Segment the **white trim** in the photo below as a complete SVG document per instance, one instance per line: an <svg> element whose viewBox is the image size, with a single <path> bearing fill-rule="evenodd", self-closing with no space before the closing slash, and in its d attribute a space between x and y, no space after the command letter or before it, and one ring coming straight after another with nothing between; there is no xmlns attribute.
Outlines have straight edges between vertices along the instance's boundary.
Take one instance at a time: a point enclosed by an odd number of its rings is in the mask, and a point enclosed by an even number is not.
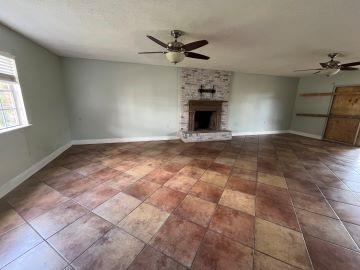
<svg viewBox="0 0 360 270"><path fill-rule="evenodd" d="M277 134L290 133L290 131L288 130L277 130L273 131L262 131L238 132L232 132L232 135L235 136L243 136L260 135Z"/></svg>
<svg viewBox="0 0 360 270"><path fill-rule="evenodd" d="M302 136L311 138L321 140L322 138L322 136L320 135L316 135L312 134L299 131L290 130L289 133Z"/></svg>
<svg viewBox="0 0 360 270"><path fill-rule="evenodd" d="M11 179L5 183L0 187L0 198L1 198L11 191L30 177L49 163L65 151L70 147L71 147L71 143L67 143L67 144L57 149L49 155L44 158L33 165L15 177Z"/></svg>
<svg viewBox="0 0 360 270"><path fill-rule="evenodd" d="M92 139L78 140L74 140L71 142L73 146L74 145L95 144L115 143L134 142L158 141L169 140L173 140L180 139L180 137L178 136L158 136L154 137L139 137L121 138L117 138L97 139Z"/></svg>

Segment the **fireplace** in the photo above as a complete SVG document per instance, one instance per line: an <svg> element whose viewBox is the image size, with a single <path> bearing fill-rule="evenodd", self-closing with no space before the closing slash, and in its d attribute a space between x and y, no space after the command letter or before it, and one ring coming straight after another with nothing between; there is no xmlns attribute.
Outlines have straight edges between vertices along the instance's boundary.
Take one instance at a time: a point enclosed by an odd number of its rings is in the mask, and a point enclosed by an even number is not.
<svg viewBox="0 0 360 270"><path fill-rule="evenodd" d="M221 118L222 106L223 101L201 100L189 100L189 131L219 131L220 129Z"/></svg>

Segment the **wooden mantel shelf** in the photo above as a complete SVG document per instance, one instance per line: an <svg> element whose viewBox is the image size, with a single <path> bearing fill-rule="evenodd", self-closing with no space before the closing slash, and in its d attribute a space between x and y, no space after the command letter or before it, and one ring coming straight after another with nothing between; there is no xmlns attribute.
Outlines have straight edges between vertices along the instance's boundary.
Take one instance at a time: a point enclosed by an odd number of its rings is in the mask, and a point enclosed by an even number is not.
<svg viewBox="0 0 360 270"><path fill-rule="evenodd" d="M318 114L302 113L298 113L295 115L299 116L312 117L321 117L328 118L332 117L337 118L356 119L360 119L360 115L340 115Z"/></svg>
<svg viewBox="0 0 360 270"><path fill-rule="evenodd" d="M360 92L348 92L350 93L342 92L338 92L340 93L334 92L320 92L318 93L303 93L298 95L301 97L311 97L328 96L345 95L360 95Z"/></svg>

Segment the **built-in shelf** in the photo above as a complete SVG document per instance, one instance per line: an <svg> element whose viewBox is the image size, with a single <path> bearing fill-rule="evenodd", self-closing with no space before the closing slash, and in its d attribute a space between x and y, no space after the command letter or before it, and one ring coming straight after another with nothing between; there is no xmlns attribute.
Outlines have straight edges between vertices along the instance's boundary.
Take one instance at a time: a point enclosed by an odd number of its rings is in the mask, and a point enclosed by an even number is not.
<svg viewBox="0 0 360 270"><path fill-rule="evenodd" d="M322 92L320 93L303 93L298 95L301 97L311 97L328 96L345 95L360 95L360 92L354 93L355 92L348 93L342 92L344 93L328 92Z"/></svg>
<svg viewBox="0 0 360 270"><path fill-rule="evenodd" d="M332 117L337 118L356 119L360 119L360 115L340 115L318 114L302 113L298 113L295 115L299 116L312 117L319 117L328 118Z"/></svg>

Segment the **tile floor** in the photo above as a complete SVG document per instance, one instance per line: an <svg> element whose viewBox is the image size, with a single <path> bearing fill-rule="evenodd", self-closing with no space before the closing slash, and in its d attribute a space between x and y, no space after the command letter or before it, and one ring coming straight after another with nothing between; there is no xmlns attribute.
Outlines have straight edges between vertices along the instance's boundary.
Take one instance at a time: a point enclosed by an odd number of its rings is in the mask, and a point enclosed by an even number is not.
<svg viewBox="0 0 360 270"><path fill-rule="evenodd" d="M293 135L278 135L234 137L232 141L184 144L179 141L150 142L73 146L63 154L0 201L0 269L6 269L178 269L253 269L257 270L288 269L360 269L360 150L343 145L309 139Z"/></svg>

